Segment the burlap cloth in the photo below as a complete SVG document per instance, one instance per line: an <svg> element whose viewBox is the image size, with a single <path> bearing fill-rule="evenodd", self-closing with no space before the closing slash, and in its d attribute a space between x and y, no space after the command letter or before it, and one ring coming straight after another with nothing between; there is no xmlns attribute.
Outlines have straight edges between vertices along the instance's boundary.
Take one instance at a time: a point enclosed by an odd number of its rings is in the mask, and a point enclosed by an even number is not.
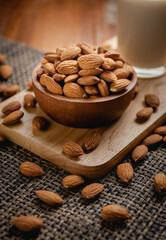
<svg viewBox="0 0 166 240"><path fill-rule="evenodd" d="M68 173L15 144L9 142L4 145L0 146L0 239L8 240L21 239L39 239L43 240L56 239L85 239L89 240L93 239L97 240L112 239L128 239L126 240L158 239L162 240L166 239L166 232L164 231L166 214L165 201L165 197L162 197L155 193L153 185L153 178L156 173L165 171L166 153L166 148L163 143L157 148L150 151L145 159L137 164L132 163L130 154L123 160L131 162L134 168L134 177L132 182L128 185L121 183L117 178L115 168L105 177L95 180L104 184L104 191L99 198L89 202L82 199L80 188L71 191L62 188L61 181ZM22 44L17 43L0 37L0 53L4 53L7 57L6 62L12 65L13 71L13 76L6 82L19 84L20 88L24 89L31 76L31 72L34 66L39 62L42 57L42 52ZM110 224L102 221L101 214L101 210L106 204L119 204L129 210L132 217L124 223ZM11 226L10 222L13 217L28 214L39 217L43 219L44 225L40 231L36 231L32 233L23 233ZM34 191L38 189L44 189L56 192L60 194L64 200L63 206L55 207L50 207L37 199ZM43 167L45 174L41 177L32 179L24 176L18 170L20 164L25 161L31 161L36 163Z"/></svg>

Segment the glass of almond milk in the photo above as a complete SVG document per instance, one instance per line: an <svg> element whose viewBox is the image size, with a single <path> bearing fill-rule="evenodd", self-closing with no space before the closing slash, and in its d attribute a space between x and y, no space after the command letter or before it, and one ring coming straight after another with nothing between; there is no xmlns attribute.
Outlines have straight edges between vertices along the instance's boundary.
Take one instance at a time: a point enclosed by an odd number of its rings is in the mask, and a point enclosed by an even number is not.
<svg viewBox="0 0 166 240"><path fill-rule="evenodd" d="M118 48L122 56L126 61L134 66L137 73L138 77L145 78L151 78L160 76L164 74L166 70L166 6L166 0L118 0Z"/></svg>

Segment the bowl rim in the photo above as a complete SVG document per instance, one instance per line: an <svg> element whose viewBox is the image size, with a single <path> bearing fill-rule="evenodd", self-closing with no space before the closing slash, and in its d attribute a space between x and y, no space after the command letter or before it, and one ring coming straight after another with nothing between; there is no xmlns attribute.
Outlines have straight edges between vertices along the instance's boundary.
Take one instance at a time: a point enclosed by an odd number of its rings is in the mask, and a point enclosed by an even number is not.
<svg viewBox="0 0 166 240"><path fill-rule="evenodd" d="M131 80L131 82L123 92L114 94L115 95L109 95L109 96L92 99L80 99L65 97L67 96L56 95L52 93L47 91L39 82L37 79L37 72L36 74L37 69L41 66L41 63L39 63L33 68L32 75L32 82L35 86L37 88L43 93L51 97L56 99L57 100L62 100L68 102L86 103L95 103L106 102L112 100L114 100L118 98L122 97L132 90L135 86L137 82L137 76L135 70L130 82Z"/></svg>

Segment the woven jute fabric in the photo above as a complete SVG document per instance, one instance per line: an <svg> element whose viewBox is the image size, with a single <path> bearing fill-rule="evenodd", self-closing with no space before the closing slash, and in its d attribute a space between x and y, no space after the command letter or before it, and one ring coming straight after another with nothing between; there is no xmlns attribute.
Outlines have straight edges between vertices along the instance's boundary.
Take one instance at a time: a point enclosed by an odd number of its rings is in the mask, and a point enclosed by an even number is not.
<svg viewBox="0 0 166 240"><path fill-rule="evenodd" d="M146 158L142 161L136 164L132 162L130 153L124 160L124 162L129 162L133 165L134 171L134 178L130 184L124 184L116 177L116 168L112 169L105 177L91 181L87 179L82 187L72 190L64 189L61 184L62 179L69 174L65 171L11 142L7 142L0 146L0 240L33 239L49 240L58 239L71 239L75 240L84 239L88 240L123 239L132 240L155 239L163 240L166 239L165 224L166 214L165 197L157 194L154 189L153 183L154 175L159 172L164 172L166 164L166 147L163 143L154 149L150 150ZM6 54L6 63L10 63L13 69L13 75L6 81L11 84L18 84L22 90L26 87L26 83L30 80L33 67L41 60L43 53L25 45L10 41L0 36L0 53ZM110 224L102 220L101 215L101 209L107 204L118 204L127 209L131 215L131 219L121 223ZM44 224L40 231L35 231L31 233L23 233L10 224L12 218L21 215L32 215L41 218ZM43 189L58 193L65 200L61 206L51 207L39 200L35 194L35 190ZM104 184L104 192L97 198L90 201L85 201L81 196L81 190L88 182L99 182ZM19 165L26 161L31 161L40 165L44 170L44 175L40 177L32 179L22 175L19 171Z"/></svg>

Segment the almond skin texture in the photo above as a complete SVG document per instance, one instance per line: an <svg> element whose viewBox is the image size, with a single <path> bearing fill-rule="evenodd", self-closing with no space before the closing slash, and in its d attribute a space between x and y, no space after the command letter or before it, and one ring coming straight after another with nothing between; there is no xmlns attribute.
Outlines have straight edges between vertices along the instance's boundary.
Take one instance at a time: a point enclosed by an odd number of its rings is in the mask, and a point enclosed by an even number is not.
<svg viewBox="0 0 166 240"><path fill-rule="evenodd" d="M85 92L91 95L98 95L99 93L99 92L97 88L98 87L92 86L85 86L84 88Z"/></svg>
<svg viewBox="0 0 166 240"><path fill-rule="evenodd" d="M5 117L2 123L2 124L7 125L12 125L18 123L20 121L24 114L22 111L18 110L14 111Z"/></svg>
<svg viewBox="0 0 166 240"><path fill-rule="evenodd" d="M83 69L79 71L79 75L82 76L92 76L101 74L103 71L103 69L99 68L95 68L91 69Z"/></svg>
<svg viewBox="0 0 166 240"><path fill-rule="evenodd" d="M148 153L148 149L147 146L143 145L140 145L138 146L133 150L132 155L132 159L136 162L143 159L147 154Z"/></svg>
<svg viewBox="0 0 166 240"><path fill-rule="evenodd" d="M31 231L42 227L43 223L42 220L36 217L30 216L19 216L21 217L16 217L12 219L11 223L17 228L22 231Z"/></svg>
<svg viewBox="0 0 166 240"><path fill-rule="evenodd" d="M163 138L161 138L163 137L158 134L153 134L149 136L143 140L143 144L147 146L153 145L158 143L162 141Z"/></svg>
<svg viewBox="0 0 166 240"><path fill-rule="evenodd" d="M49 123L48 120L43 117L39 116L36 116L32 121L32 125L34 129L39 130L45 130L49 127Z"/></svg>
<svg viewBox="0 0 166 240"><path fill-rule="evenodd" d="M66 142L63 146L63 152L69 156L72 157L76 158L82 155L83 155L83 150L80 145L74 142L70 141L71 142Z"/></svg>
<svg viewBox="0 0 166 240"><path fill-rule="evenodd" d="M156 108L160 105L160 101L158 97L154 94L149 94L145 95L145 101L147 105L151 107Z"/></svg>
<svg viewBox="0 0 166 240"><path fill-rule="evenodd" d="M114 50L111 50L105 53L105 57L108 57L113 59L116 60L120 57L120 53L118 51Z"/></svg>
<svg viewBox="0 0 166 240"><path fill-rule="evenodd" d="M76 60L66 60L62 62L56 67L56 68L58 72L65 75L68 74L66 75L78 73L79 69L79 68L78 64Z"/></svg>
<svg viewBox="0 0 166 240"><path fill-rule="evenodd" d="M62 183L63 187L67 188L71 188L76 187L84 183L84 180L81 176L77 175L68 175L70 176L65 176L67 177L63 178Z"/></svg>
<svg viewBox="0 0 166 240"><path fill-rule="evenodd" d="M87 96L87 95L84 90L84 89L79 86L78 84L74 83L66 83L63 88L64 95L71 98L86 98Z"/></svg>
<svg viewBox="0 0 166 240"><path fill-rule="evenodd" d="M91 48L93 47L88 44L83 42L76 45L81 48L81 53L85 55L86 54L95 54L95 52L93 48Z"/></svg>
<svg viewBox="0 0 166 240"><path fill-rule="evenodd" d="M117 174L119 178L120 178L122 182L128 183L133 177L134 172L133 170L133 166L132 168L131 164L127 163L121 163L123 164L119 164L117 167Z"/></svg>
<svg viewBox="0 0 166 240"><path fill-rule="evenodd" d="M102 217L105 221L114 222L120 221L122 220L129 219L130 217L130 215L126 209L118 205L114 204L110 205L108 205L103 208L102 211Z"/></svg>
<svg viewBox="0 0 166 240"><path fill-rule="evenodd" d="M65 79L66 77L66 75L57 73L56 73L53 75L53 79L57 81L61 81Z"/></svg>
<svg viewBox="0 0 166 240"><path fill-rule="evenodd" d="M80 67L84 69L90 69L99 67L104 62L103 58L100 55L96 54L86 54L88 55L83 55L78 58L77 61Z"/></svg>
<svg viewBox="0 0 166 240"><path fill-rule="evenodd" d="M10 86L9 86L5 89L3 94L5 97L9 97L12 96L18 92L19 88L19 86L17 85L12 85Z"/></svg>
<svg viewBox="0 0 166 240"><path fill-rule="evenodd" d="M62 88L56 81L55 82L53 78L49 77L47 77L44 84L45 84L46 87L49 92L50 90L50 92L55 94L58 95L62 95Z"/></svg>
<svg viewBox="0 0 166 240"><path fill-rule="evenodd" d="M122 68L118 68L114 70L113 69L113 73L117 76L118 79L126 79L129 75L129 73L126 69Z"/></svg>
<svg viewBox="0 0 166 240"><path fill-rule="evenodd" d="M85 140L85 143L84 144L87 151L89 151L95 149L99 144L101 140L101 135L99 131L93 131L89 133Z"/></svg>
<svg viewBox="0 0 166 240"><path fill-rule="evenodd" d="M102 65L100 66L104 69L109 70L115 69L116 65L115 61L113 59L109 58L104 58L104 61Z"/></svg>
<svg viewBox="0 0 166 240"><path fill-rule="evenodd" d="M122 91L130 84L130 81L127 79L120 79L118 80L117 80L111 83L110 86L110 91L112 92L116 92L114 93Z"/></svg>
<svg viewBox="0 0 166 240"><path fill-rule="evenodd" d="M24 175L30 177L35 177L43 175L44 173L42 168L36 164L31 162L25 162L21 164L19 168L20 172Z"/></svg>
<svg viewBox="0 0 166 240"><path fill-rule="evenodd" d="M138 121L143 122L149 119L151 115L153 112L153 108L151 107L146 107L141 110L137 112L136 116Z"/></svg>
<svg viewBox="0 0 166 240"><path fill-rule="evenodd" d="M7 115L13 112L14 111L19 110L21 107L21 105L19 101L14 101L9 103L4 107L3 108L2 110L1 110L3 114Z"/></svg>
<svg viewBox="0 0 166 240"><path fill-rule="evenodd" d="M67 48L62 52L61 56L61 60L63 61L66 60L71 60L77 57L81 52L81 48L76 46L71 47Z"/></svg>
<svg viewBox="0 0 166 240"><path fill-rule="evenodd" d="M1 78L8 79L12 74L12 69L10 65L8 64L4 64L6 65L2 65L0 68L0 75L3 77Z"/></svg>
<svg viewBox="0 0 166 240"><path fill-rule="evenodd" d="M76 81L79 77L79 75L77 74L73 74L68 76L64 79L65 84L66 83L68 83Z"/></svg>
<svg viewBox="0 0 166 240"><path fill-rule="evenodd" d="M104 188L103 184L97 183L93 183L89 185L87 185L84 189L83 187L82 193L82 197L85 199L91 199L97 196L102 192Z"/></svg>
<svg viewBox="0 0 166 240"><path fill-rule="evenodd" d="M109 94L108 86L107 85L104 80L100 79L100 82L98 84L98 88L100 93L102 97L108 96Z"/></svg>
<svg viewBox="0 0 166 240"><path fill-rule="evenodd" d="M57 48L56 51L57 56L60 58L62 54L66 49L67 48Z"/></svg>
<svg viewBox="0 0 166 240"><path fill-rule="evenodd" d="M166 192L166 177L163 173L159 173L155 175L154 180L154 186L156 191L160 194L165 194Z"/></svg>
<svg viewBox="0 0 166 240"><path fill-rule="evenodd" d="M45 84L48 79L50 78L47 74L43 74L40 78L40 83L43 87L47 86Z"/></svg>
<svg viewBox="0 0 166 240"><path fill-rule="evenodd" d="M112 82L117 80L117 76L111 71L104 71L100 76L100 78L106 81L107 82Z"/></svg>
<svg viewBox="0 0 166 240"><path fill-rule="evenodd" d="M40 200L48 204L54 206L52 205L62 204L63 200L58 194L44 190L38 190L37 189L36 194Z"/></svg>
<svg viewBox="0 0 166 240"><path fill-rule="evenodd" d="M78 84L80 85L87 86L94 85L98 83L100 81L98 77L94 76L83 76L85 77L80 77L77 81Z"/></svg>
<svg viewBox="0 0 166 240"><path fill-rule="evenodd" d="M166 135L166 126L161 126L157 128L154 130L154 133L162 135Z"/></svg>
<svg viewBox="0 0 166 240"><path fill-rule="evenodd" d="M24 105L27 107L35 107L36 105L36 100L34 96L35 95L30 94L26 94L24 97Z"/></svg>

